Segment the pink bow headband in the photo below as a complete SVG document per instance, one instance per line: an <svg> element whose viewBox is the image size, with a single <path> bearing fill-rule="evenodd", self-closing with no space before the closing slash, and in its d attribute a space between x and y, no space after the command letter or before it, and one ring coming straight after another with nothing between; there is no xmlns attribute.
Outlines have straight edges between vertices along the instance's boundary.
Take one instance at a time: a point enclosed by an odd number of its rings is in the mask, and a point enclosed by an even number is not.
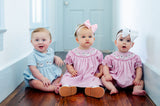
<svg viewBox="0 0 160 106"><path fill-rule="evenodd" d="M87 28L92 30L93 33L97 30L98 26L97 24L91 25L89 20L86 20L84 23L84 24Z"/></svg>

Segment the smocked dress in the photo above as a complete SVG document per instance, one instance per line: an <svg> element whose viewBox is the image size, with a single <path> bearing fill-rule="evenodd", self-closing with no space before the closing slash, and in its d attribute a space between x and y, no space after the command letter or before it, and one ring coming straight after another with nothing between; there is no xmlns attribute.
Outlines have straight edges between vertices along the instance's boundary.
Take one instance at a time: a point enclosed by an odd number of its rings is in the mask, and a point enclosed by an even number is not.
<svg viewBox="0 0 160 106"><path fill-rule="evenodd" d="M57 66L53 63L54 59L54 52L52 48L48 48L47 53L42 53L34 49L32 53L28 56L28 66L24 72L25 73L23 73L26 85L26 86L30 86L29 85L28 81L34 79L36 79L32 74L29 68L30 65L36 66L37 68L44 77L48 78L51 82L56 79L56 78L61 76L62 72L62 70Z"/></svg>
<svg viewBox="0 0 160 106"><path fill-rule="evenodd" d="M100 80L99 78L94 76L95 73L99 71L98 68L99 65L102 64L103 56L103 54L98 50L94 48L91 48L87 50L82 50L78 48L72 49L74 50L69 51L66 57L65 62L66 64L73 65L74 69L77 71L78 75L74 77L66 70L65 74L63 76L61 82L63 87L65 85L71 86L82 87L93 87L97 86L102 85Z"/></svg>
<svg viewBox="0 0 160 106"><path fill-rule="evenodd" d="M142 65L141 60L139 56L131 52L123 53L122 53L118 51L115 52L110 55L105 56L105 57L102 63L104 64L102 65L107 65L109 67L110 71L110 73L113 78L120 87L123 88L133 85L133 82L136 76L136 68L138 67L142 67Z"/></svg>

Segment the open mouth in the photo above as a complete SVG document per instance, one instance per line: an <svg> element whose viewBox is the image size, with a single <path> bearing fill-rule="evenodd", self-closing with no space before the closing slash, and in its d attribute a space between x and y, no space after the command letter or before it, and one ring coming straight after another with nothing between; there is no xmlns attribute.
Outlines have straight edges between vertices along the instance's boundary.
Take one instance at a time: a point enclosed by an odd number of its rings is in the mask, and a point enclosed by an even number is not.
<svg viewBox="0 0 160 106"><path fill-rule="evenodd" d="M44 46L39 46L40 49L43 49Z"/></svg>
<svg viewBox="0 0 160 106"><path fill-rule="evenodd" d="M123 46L121 47L125 49L126 47L127 46Z"/></svg>

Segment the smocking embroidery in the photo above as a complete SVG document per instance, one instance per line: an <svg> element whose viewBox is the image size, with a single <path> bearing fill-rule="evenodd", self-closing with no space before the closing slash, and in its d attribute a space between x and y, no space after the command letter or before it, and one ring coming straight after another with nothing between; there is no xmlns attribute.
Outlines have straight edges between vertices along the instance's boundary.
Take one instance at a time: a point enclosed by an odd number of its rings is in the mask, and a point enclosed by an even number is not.
<svg viewBox="0 0 160 106"><path fill-rule="evenodd" d="M116 59L120 59L125 60L129 59L135 56L135 54L131 53L127 55L119 55L115 53L113 53L113 55Z"/></svg>
<svg viewBox="0 0 160 106"><path fill-rule="evenodd" d="M80 51L76 49L73 51L77 56L87 56L94 55L96 53L96 49L90 50L92 51L86 51L88 52L84 51Z"/></svg>

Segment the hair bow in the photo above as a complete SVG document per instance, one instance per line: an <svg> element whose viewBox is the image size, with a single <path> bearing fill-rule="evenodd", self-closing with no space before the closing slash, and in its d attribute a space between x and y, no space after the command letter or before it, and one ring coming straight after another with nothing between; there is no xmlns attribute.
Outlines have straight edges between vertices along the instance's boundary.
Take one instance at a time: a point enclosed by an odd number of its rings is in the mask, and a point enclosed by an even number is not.
<svg viewBox="0 0 160 106"><path fill-rule="evenodd" d="M89 20L86 20L84 23L84 24L87 28L91 29L93 33L97 30L98 25L97 24L91 25Z"/></svg>
<svg viewBox="0 0 160 106"><path fill-rule="evenodd" d="M138 37L138 33L137 32L132 30L132 32L130 29L126 28L121 30L123 31L117 35L117 39L122 33L122 37L126 37L126 36L130 35L131 41L133 41Z"/></svg>

